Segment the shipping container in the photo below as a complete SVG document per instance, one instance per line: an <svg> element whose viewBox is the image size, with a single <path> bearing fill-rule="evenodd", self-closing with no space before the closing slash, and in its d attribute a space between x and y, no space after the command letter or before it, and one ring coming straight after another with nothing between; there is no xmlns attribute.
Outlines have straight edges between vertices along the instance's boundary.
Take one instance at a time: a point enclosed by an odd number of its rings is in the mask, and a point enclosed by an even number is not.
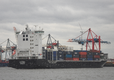
<svg viewBox="0 0 114 80"><path fill-rule="evenodd" d="M52 60L52 52L47 52L47 60Z"/></svg>
<svg viewBox="0 0 114 80"><path fill-rule="evenodd" d="M87 56L85 55L80 55L80 58L87 58Z"/></svg>
<svg viewBox="0 0 114 80"><path fill-rule="evenodd" d="M100 58L100 56L98 55L94 55L94 58Z"/></svg>
<svg viewBox="0 0 114 80"><path fill-rule="evenodd" d="M53 57L52 58L54 61L57 60L57 51L53 51Z"/></svg>
<svg viewBox="0 0 114 80"><path fill-rule="evenodd" d="M93 60L93 58L87 58L87 60Z"/></svg>
<svg viewBox="0 0 114 80"><path fill-rule="evenodd" d="M87 55L87 58L93 58L93 55Z"/></svg>
<svg viewBox="0 0 114 80"><path fill-rule="evenodd" d="M59 50L57 53L57 59L60 60L64 60L64 53L66 52L62 51Z"/></svg>
<svg viewBox="0 0 114 80"><path fill-rule="evenodd" d="M66 54L66 58L72 58L72 54Z"/></svg>
<svg viewBox="0 0 114 80"><path fill-rule="evenodd" d="M73 58L65 58L65 60L73 60Z"/></svg>
<svg viewBox="0 0 114 80"><path fill-rule="evenodd" d="M74 61L79 61L79 58L73 58Z"/></svg>
<svg viewBox="0 0 114 80"><path fill-rule="evenodd" d="M87 52L79 52L80 55L87 55Z"/></svg>

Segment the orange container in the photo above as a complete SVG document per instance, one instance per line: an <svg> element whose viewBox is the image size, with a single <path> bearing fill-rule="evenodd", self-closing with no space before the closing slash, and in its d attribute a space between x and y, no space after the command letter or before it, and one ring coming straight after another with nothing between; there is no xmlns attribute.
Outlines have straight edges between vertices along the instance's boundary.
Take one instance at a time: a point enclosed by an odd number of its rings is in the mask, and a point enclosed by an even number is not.
<svg viewBox="0 0 114 80"><path fill-rule="evenodd" d="M87 52L79 52L80 55L87 55Z"/></svg>
<svg viewBox="0 0 114 80"><path fill-rule="evenodd" d="M74 61L79 61L79 58L73 58Z"/></svg>
<svg viewBox="0 0 114 80"><path fill-rule="evenodd" d="M100 56L98 55L94 55L94 58L100 58Z"/></svg>

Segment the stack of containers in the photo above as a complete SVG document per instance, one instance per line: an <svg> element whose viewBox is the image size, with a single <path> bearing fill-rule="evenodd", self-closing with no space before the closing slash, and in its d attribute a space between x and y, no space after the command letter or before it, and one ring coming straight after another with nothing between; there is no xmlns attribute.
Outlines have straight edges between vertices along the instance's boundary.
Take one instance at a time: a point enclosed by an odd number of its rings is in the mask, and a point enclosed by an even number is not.
<svg viewBox="0 0 114 80"><path fill-rule="evenodd" d="M86 60L87 56L87 51L85 51L81 52L83 51L79 52L80 56L80 60Z"/></svg>
<svg viewBox="0 0 114 80"><path fill-rule="evenodd" d="M58 56L58 60L64 60L64 51L59 50L57 54Z"/></svg>
<svg viewBox="0 0 114 80"><path fill-rule="evenodd" d="M73 53L73 60L75 61L79 61L79 51L74 50Z"/></svg>
<svg viewBox="0 0 114 80"><path fill-rule="evenodd" d="M47 52L47 59L52 61L52 52Z"/></svg>
<svg viewBox="0 0 114 80"><path fill-rule="evenodd" d="M51 49L47 49L47 60L51 60L52 62L52 50Z"/></svg>
<svg viewBox="0 0 114 80"><path fill-rule="evenodd" d="M53 51L53 61L56 61L57 51Z"/></svg>
<svg viewBox="0 0 114 80"><path fill-rule="evenodd" d="M73 52L67 51L66 52L65 60L73 60L72 55Z"/></svg>
<svg viewBox="0 0 114 80"><path fill-rule="evenodd" d="M96 52L92 53L94 54L94 60L100 60L100 53Z"/></svg>
<svg viewBox="0 0 114 80"><path fill-rule="evenodd" d="M87 60L93 60L93 53L91 52L87 52Z"/></svg>

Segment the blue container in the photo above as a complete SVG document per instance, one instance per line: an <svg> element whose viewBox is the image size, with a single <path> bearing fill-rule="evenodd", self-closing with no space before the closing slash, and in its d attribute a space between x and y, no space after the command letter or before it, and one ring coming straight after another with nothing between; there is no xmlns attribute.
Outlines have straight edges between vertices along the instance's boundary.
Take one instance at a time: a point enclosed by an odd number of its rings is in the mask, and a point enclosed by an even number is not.
<svg viewBox="0 0 114 80"><path fill-rule="evenodd" d="M53 58L51 59L56 60L57 52L58 51L53 51Z"/></svg>
<svg viewBox="0 0 114 80"><path fill-rule="evenodd" d="M87 55L87 58L93 58L93 55Z"/></svg>
<svg viewBox="0 0 114 80"><path fill-rule="evenodd" d="M66 58L72 58L72 54L66 54Z"/></svg>
<svg viewBox="0 0 114 80"><path fill-rule="evenodd" d="M93 60L93 58L87 58L87 60Z"/></svg>
<svg viewBox="0 0 114 80"><path fill-rule="evenodd" d="M53 56L56 56L57 55L57 51L53 51Z"/></svg>

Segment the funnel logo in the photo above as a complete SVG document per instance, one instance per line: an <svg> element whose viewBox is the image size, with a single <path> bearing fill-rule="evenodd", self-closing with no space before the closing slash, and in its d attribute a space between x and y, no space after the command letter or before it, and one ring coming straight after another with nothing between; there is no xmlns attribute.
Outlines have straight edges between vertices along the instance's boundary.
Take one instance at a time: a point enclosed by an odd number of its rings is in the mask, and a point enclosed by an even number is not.
<svg viewBox="0 0 114 80"><path fill-rule="evenodd" d="M26 64L25 63L25 61L20 61L19 63L22 65Z"/></svg>

